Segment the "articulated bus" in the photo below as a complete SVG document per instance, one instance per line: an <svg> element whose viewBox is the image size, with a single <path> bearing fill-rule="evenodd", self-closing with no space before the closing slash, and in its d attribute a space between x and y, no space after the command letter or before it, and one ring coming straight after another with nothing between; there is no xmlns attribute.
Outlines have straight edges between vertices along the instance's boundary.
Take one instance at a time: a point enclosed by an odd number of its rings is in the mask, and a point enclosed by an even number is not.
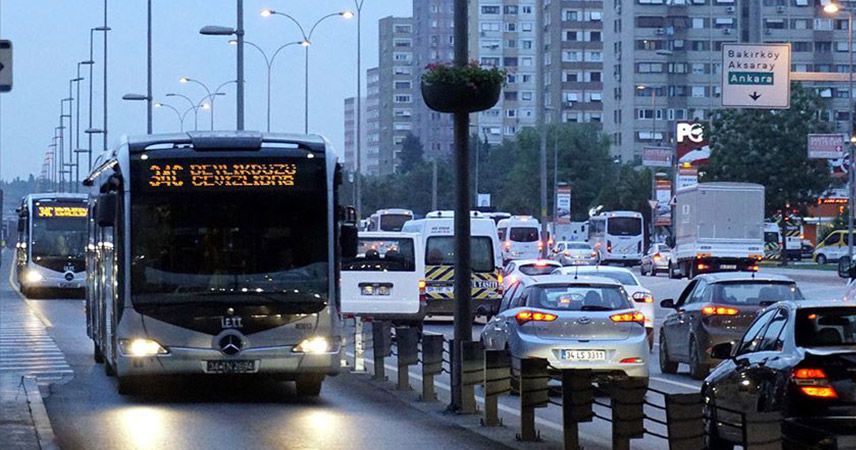
<svg viewBox="0 0 856 450"><path fill-rule="evenodd" d="M589 242L597 253L597 263L608 263L613 262L628 265L639 265L644 251L644 243L643 218L641 213L633 211L614 211L604 212L589 219Z"/></svg>
<svg viewBox="0 0 856 450"><path fill-rule="evenodd" d="M164 375L223 375L295 381L299 395L318 396L325 376L336 373L340 364L341 338L338 288L340 257L356 254L356 211L337 205L342 170L328 141L318 136L234 132L193 133L125 138L117 149L101 155L84 184L90 186L89 209L92 220L88 231L87 332L94 342L94 357L110 375L117 375L119 394L134 394L150 377Z"/></svg>
<svg viewBox="0 0 856 450"><path fill-rule="evenodd" d="M23 198L18 209L18 236L16 248L16 275L21 292L27 296L32 296L41 291L49 289L77 290L83 291L86 267L84 256L86 243L87 213L86 194L58 193L28 194Z"/></svg>

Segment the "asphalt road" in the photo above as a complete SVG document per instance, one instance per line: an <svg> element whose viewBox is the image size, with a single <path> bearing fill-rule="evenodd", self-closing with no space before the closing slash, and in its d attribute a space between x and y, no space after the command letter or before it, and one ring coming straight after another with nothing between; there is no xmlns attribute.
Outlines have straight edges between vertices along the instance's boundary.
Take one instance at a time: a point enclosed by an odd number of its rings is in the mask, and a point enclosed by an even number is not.
<svg viewBox="0 0 856 450"><path fill-rule="evenodd" d="M102 366L92 362L92 343L86 336L82 299L38 299L30 302L35 311L52 324L50 332L74 372L69 382L51 385L46 406L60 445L63 449L166 448L274 448L373 449L394 448L467 449L496 448L497 444L462 428L452 427L433 416L419 411L361 378L347 374L327 380L319 399L301 399L294 396L293 386L287 383L261 383L242 385L215 383L204 380L166 382L156 386L151 396L127 398L117 395L115 379L105 376ZM834 298L843 295L845 283L832 272L765 269L761 270L792 275L808 298ZM700 382L688 378L685 367L676 375L660 375L657 364L657 346L650 356L651 387L668 392L691 392L698 389ZM581 436L587 448L609 448L610 425L602 419L581 425ZM641 277L644 286L651 288L656 299L675 298L686 284L687 280L671 280L662 277ZM551 441L561 430L561 410L556 405L537 410L537 426ZM500 413L508 426L517 427L519 422L519 398L505 395L500 402ZM647 436L631 445L635 449L663 449L666 442L658 438ZM430 322L425 329L452 337L451 322ZM448 376L443 375L437 384L441 400L448 397ZM416 366L411 368L412 385L418 389L420 369ZM390 379L394 380L394 357L385 361ZM655 320L658 326L668 312L658 307ZM2 296L16 295L7 283L3 283ZM597 413L608 418L609 410L596 406ZM661 431L656 424L646 423L650 430ZM478 336L481 326L474 326L474 338Z"/></svg>
<svg viewBox="0 0 856 450"><path fill-rule="evenodd" d="M49 331L75 373L67 383L50 385L45 404L61 449L202 449L232 448L251 449L390 449L413 448L462 449L495 449L497 444L463 428L451 426L428 413L417 410L362 378L347 374L326 379L320 399L305 399L296 397L291 383L258 383L238 385L201 380L165 382L153 387L153 394L143 397L124 397L117 394L115 379L105 376L102 366L92 362L92 342L86 337L83 301L78 299L40 299L29 302L53 326ZM17 295L4 281L0 294L4 298Z"/></svg>

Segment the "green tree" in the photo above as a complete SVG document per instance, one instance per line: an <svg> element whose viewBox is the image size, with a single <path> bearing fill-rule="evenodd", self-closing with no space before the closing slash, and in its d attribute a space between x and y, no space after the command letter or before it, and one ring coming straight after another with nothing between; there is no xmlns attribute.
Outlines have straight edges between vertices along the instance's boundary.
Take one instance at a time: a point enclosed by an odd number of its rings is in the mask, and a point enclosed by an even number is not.
<svg viewBox="0 0 856 450"><path fill-rule="evenodd" d="M811 160L807 158L807 134L831 132L831 124L820 119L825 106L822 99L812 90L803 88L799 83L792 83L790 108L786 110L727 109L722 111L713 118L710 129L711 158L701 181L730 181L758 183L766 187L766 215L788 205L803 212L830 186L831 178L826 160Z"/></svg>
<svg viewBox="0 0 856 450"><path fill-rule="evenodd" d="M403 142L400 153L400 173L407 173L423 163L424 148L419 138L411 133L408 133Z"/></svg>

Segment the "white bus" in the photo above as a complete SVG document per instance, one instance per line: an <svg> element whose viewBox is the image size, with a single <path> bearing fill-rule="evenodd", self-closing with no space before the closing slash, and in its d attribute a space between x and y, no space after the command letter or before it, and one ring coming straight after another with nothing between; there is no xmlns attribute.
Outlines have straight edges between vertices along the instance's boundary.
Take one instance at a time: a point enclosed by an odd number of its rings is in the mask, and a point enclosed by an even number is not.
<svg viewBox="0 0 856 450"><path fill-rule="evenodd" d="M17 279L21 292L27 296L32 296L43 290L52 289L66 289L83 291L86 267L84 256L86 241L87 206L85 194L59 193L29 194L23 198L18 209L18 237L16 249L16 269Z"/></svg>
<svg viewBox="0 0 856 450"><path fill-rule="evenodd" d="M389 231L398 232L402 230L403 224L414 218L414 214L411 210L395 208L378 210L369 217L369 221L365 231Z"/></svg>
<svg viewBox="0 0 856 450"><path fill-rule="evenodd" d="M633 211L614 211L610 212L603 212L589 220L589 229L588 240L597 254L597 263L621 263L625 265L636 265L640 263L644 249L644 235L643 218L641 213Z"/></svg>
<svg viewBox="0 0 856 450"><path fill-rule="evenodd" d="M93 219L89 226L87 298L87 332L93 340L95 361L104 362L107 374L118 376L119 394L133 394L152 376L179 375L262 377L296 382L298 395L319 395L324 376L338 372L341 337L338 290L340 257L356 254L355 211L337 205L342 170L326 139L312 135L263 134L247 132L192 133L125 138L116 150L102 154L84 184L90 186L89 207Z"/></svg>
<svg viewBox="0 0 856 450"><path fill-rule="evenodd" d="M541 226L539 221L531 216L512 216L512 217L500 220L497 225L498 235L502 243L502 252L504 265L512 260L521 259L536 259L540 258L542 249L544 244L541 238Z"/></svg>

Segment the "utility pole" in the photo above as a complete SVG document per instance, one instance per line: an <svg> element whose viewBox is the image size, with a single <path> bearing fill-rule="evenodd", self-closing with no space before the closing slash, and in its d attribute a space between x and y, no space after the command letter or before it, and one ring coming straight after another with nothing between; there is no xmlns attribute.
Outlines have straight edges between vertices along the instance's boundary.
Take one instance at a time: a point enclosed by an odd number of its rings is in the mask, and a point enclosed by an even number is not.
<svg viewBox="0 0 856 450"><path fill-rule="evenodd" d="M237 74L236 78L237 82L236 92L237 100L237 130L244 130L244 53L243 0L237 0L237 26L235 32L237 43ZM212 96L212 117L213 119L213 104L214 100Z"/></svg>
<svg viewBox="0 0 856 450"><path fill-rule="evenodd" d="M536 27L538 31L536 39L537 46L536 53L536 94L537 98L536 107L536 125L539 135L540 206L541 240L541 258L546 258L548 250L547 237L548 232L547 227L547 132L545 124L544 72L544 53L543 30L544 15L543 0L537 0L536 5Z"/></svg>
<svg viewBox="0 0 856 450"><path fill-rule="evenodd" d="M469 114L465 112L455 112L454 117L455 166L456 172L454 230L455 241L454 296L454 336L452 358L452 397L449 407L450 411L462 411L464 405L462 377L462 351L463 343L472 341L470 234L470 183L469 168L470 162L469 147ZM468 63L468 0L454 0L454 66L463 67Z"/></svg>

